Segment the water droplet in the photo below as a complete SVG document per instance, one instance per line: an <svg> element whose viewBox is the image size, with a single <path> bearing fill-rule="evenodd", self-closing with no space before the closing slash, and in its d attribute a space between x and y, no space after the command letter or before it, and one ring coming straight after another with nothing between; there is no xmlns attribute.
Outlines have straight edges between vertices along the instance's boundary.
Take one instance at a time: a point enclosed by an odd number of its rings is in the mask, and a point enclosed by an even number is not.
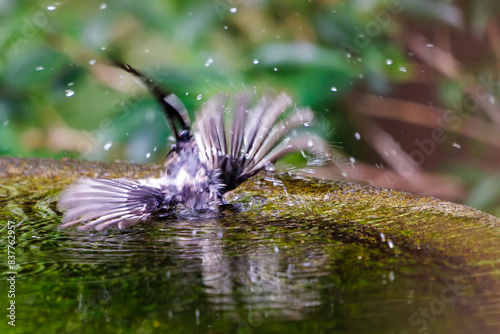
<svg viewBox="0 0 500 334"><path fill-rule="evenodd" d="M259 60L258 59L254 59L253 62L253 64L258 64L259 62Z"/></svg>
<svg viewBox="0 0 500 334"><path fill-rule="evenodd" d="M228 26L226 24L224 27L225 30L228 30Z"/></svg>
<svg viewBox="0 0 500 334"><path fill-rule="evenodd" d="M399 67L399 71L403 72L407 72L406 67Z"/></svg>
<svg viewBox="0 0 500 334"><path fill-rule="evenodd" d="M106 47L101 47L101 50L104 50L102 51L106 50Z"/></svg>
<svg viewBox="0 0 500 334"><path fill-rule="evenodd" d="M274 248L274 252L277 253L279 252L279 250L278 246L275 246Z"/></svg>
<svg viewBox="0 0 500 334"><path fill-rule="evenodd" d="M313 140L311 139L310 138L307 142L307 146L310 147L312 147L314 144Z"/></svg>
<svg viewBox="0 0 500 334"><path fill-rule="evenodd" d="M393 61L393 60L389 58L389 59L386 60L386 64L388 65L392 65Z"/></svg>
<svg viewBox="0 0 500 334"><path fill-rule="evenodd" d="M231 9L230 7L230 12L232 13L236 13L237 12L237 8L236 7L232 7Z"/></svg>
<svg viewBox="0 0 500 334"><path fill-rule="evenodd" d="M41 71L44 70L44 67L42 66L38 66L34 69L37 71Z"/></svg>
<svg viewBox="0 0 500 334"><path fill-rule="evenodd" d="M268 171L275 171L275 166L273 164L269 164L265 166L265 169Z"/></svg>
<svg viewBox="0 0 500 334"><path fill-rule="evenodd" d="M332 88L331 86L331 91L336 92L337 92L337 89L334 85Z"/></svg>
<svg viewBox="0 0 500 334"><path fill-rule="evenodd" d="M151 155L150 151L149 153L148 151L145 156L145 157L149 159Z"/></svg>
<svg viewBox="0 0 500 334"><path fill-rule="evenodd" d="M357 131L356 133L355 131L354 136L356 140L360 140L361 137L359 133Z"/></svg>
<svg viewBox="0 0 500 334"><path fill-rule="evenodd" d="M430 43L429 42L426 46L430 48L434 47L434 44Z"/></svg>
<svg viewBox="0 0 500 334"><path fill-rule="evenodd" d="M107 8L107 4L105 3L101 3L99 8L102 10L106 9Z"/></svg>
<svg viewBox="0 0 500 334"><path fill-rule="evenodd" d="M206 67L210 66L213 62L213 60L214 59L211 58L207 59L207 60L204 65Z"/></svg>
<svg viewBox="0 0 500 334"><path fill-rule="evenodd" d="M68 97L70 97L74 95L76 93L72 90L69 89L65 90L65 95Z"/></svg>
<svg viewBox="0 0 500 334"><path fill-rule="evenodd" d="M145 49L145 53L149 53L151 51L149 49Z"/></svg>
<svg viewBox="0 0 500 334"><path fill-rule="evenodd" d="M351 163L355 163L355 161L356 161L354 157L350 157L350 159L349 159Z"/></svg>
<svg viewBox="0 0 500 334"><path fill-rule="evenodd" d="M5 127L9 125L8 124L11 122L9 120L5 120L3 123L4 128Z"/></svg>
<svg viewBox="0 0 500 334"><path fill-rule="evenodd" d="M455 142L451 145L454 147L458 149L461 149L461 145Z"/></svg>
<svg viewBox="0 0 500 334"><path fill-rule="evenodd" d="M189 94L189 92L186 92L185 95L188 96Z"/></svg>
<svg viewBox="0 0 500 334"><path fill-rule="evenodd" d="M89 59L89 63L88 61L89 65L93 66L91 65L93 65L97 62L96 61L95 59L91 59L90 61Z"/></svg>
<svg viewBox="0 0 500 334"><path fill-rule="evenodd" d="M384 233L380 233L381 241L384 242L385 242L385 237Z"/></svg>
<svg viewBox="0 0 500 334"><path fill-rule="evenodd" d="M388 243L389 248L393 248L394 246L393 242L390 240L387 241Z"/></svg>
<svg viewBox="0 0 500 334"><path fill-rule="evenodd" d="M48 11L54 11L56 8L56 6L54 5L50 5L46 7Z"/></svg>
<svg viewBox="0 0 500 334"><path fill-rule="evenodd" d="M74 85L74 82L70 82L66 85L69 86L70 86L70 87Z"/></svg>
<svg viewBox="0 0 500 334"><path fill-rule="evenodd" d="M278 71L278 70L275 66L274 69L275 72Z"/></svg>
<svg viewBox="0 0 500 334"><path fill-rule="evenodd" d="M108 151L112 145L112 142L107 142L103 147L105 151Z"/></svg>
<svg viewBox="0 0 500 334"><path fill-rule="evenodd" d="M201 100L202 98L202 94L200 94L197 96L197 100Z"/></svg>
<svg viewBox="0 0 500 334"><path fill-rule="evenodd" d="M156 145L153 149L154 153L155 152L157 151L157 147Z"/></svg>
<svg viewBox="0 0 500 334"><path fill-rule="evenodd" d="M395 277L394 273L395 272L391 271L388 276L388 277L391 282L394 281Z"/></svg>

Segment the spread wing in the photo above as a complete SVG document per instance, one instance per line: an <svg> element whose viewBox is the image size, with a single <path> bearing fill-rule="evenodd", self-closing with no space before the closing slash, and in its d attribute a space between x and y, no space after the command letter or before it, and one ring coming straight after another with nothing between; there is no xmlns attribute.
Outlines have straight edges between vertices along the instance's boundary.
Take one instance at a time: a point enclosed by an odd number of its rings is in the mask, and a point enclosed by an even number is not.
<svg viewBox="0 0 500 334"><path fill-rule="evenodd" d="M93 227L99 231L116 224L120 229L147 219L154 213L171 204L175 200L172 192L174 188L168 189L163 189L150 180L141 180L133 181L125 179L115 179L111 180L101 179L82 178L71 185L61 193L58 203L58 209L64 212L61 229L79 223L85 223L78 228L84 231Z"/></svg>
<svg viewBox="0 0 500 334"><path fill-rule="evenodd" d="M79 223L85 223L78 228L85 230L93 227L97 230L102 230L112 225L116 225L121 228L146 220L153 214L161 209L173 206L179 202L179 187L169 183L169 179L164 178L160 179L136 180L116 179L112 180L83 178L71 185L61 193L57 208L64 212L63 221L60 227L64 228ZM192 139L187 113L183 104L172 92L161 87L154 81L128 65L120 62L115 62L115 65L132 74L147 88L162 108L166 118L175 136L177 143L189 143Z"/></svg>

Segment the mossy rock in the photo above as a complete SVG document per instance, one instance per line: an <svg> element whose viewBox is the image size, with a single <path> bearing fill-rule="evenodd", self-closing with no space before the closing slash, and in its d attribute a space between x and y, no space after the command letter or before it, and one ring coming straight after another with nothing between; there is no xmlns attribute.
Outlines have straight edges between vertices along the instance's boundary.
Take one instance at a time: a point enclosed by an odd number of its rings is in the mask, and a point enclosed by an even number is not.
<svg viewBox="0 0 500 334"><path fill-rule="evenodd" d="M283 173L262 173L249 180L225 197L232 205L221 206L218 213L196 213L180 208L171 216L139 224L123 231L112 229L101 233L58 229L61 215L56 208L58 194L66 186L81 176L112 178L124 177L135 178L158 176L162 167L154 164L141 165L123 162L106 163L70 160L0 158L0 217L17 225L16 246L19 251L17 270L29 281L36 279L37 272L58 280L82 282L75 277L109 280L138 271L154 283L165 280L162 268L171 266L174 257L175 268L189 268L192 259L177 254L176 246L185 250L193 240L204 245L201 252L203 278L217 273L207 274L206 263L213 263L212 256L230 260L231 268L222 270L239 282L238 295L253 296L257 287L273 295L275 287L269 291L249 273L250 263L260 263L263 257L275 256L276 268L265 272L276 272L275 278L290 289L288 295L272 296L273 301L282 297L290 304L295 297L300 305L278 307L281 319L286 309L293 319L306 319L305 305L332 298L332 292L314 301L300 302L313 286L324 291L324 282L283 277L279 267L301 265L314 267L314 275L342 287L343 293L353 297L348 287L356 291L378 291L380 283L373 287L370 281L381 276L393 281L388 273L395 271L399 280L427 287L412 287L411 291L420 291L423 300L440 301L439 296L433 299L433 293L445 292L451 278L456 279L462 288L459 307L445 309L439 321L426 321L437 332L456 328L476 331L480 322L488 331L496 325L490 315L478 311L471 315L470 308L487 306L500 293L500 223L499 219L466 206L402 192L346 182L317 179ZM234 297L234 290L226 291L219 285L206 282L182 295L194 303L211 309L221 295ZM347 308L341 304L336 306L346 313L341 320L303 320L313 328L335 328L360 312L367 312L365 304ZM391 327L402 331L423 329L423 322L407 320L415 313L403 307L399 318ZM60 288L59 300L67 301L65 310L71 314L68 321L82 332L70 300L74 291ZM113 274L108 273L109 266L90 269L82 264L102 263L96 253L100 248L109 259L118 259ZM158 310L152 305L142 316L152 317L152 328L173 329L158 316ZM234 316L240 325L244 316L233 309L218 328L222 331L235 328ZM143 287L133 280L115 298L130 301L130 293ZM141 261L130 263L118 250L116 240L123 248L132 247L131 256ZM263 321L258 325L261 332L272 331L276 323ZM207 311L200 320L211 324L213 314ZM346 327L352 330L367 330L353 321ZM102 325L101 319L93 319L88 331ZM463 324L460 319L466 312L473 323ZM80 258L81 264L67 265L69 258ZM423 291L434 284L439 285L438 292ZM93 290L84 284L81 290L91 296ZM179 326L192 329L192 321L188 320ZM131 321L127 326L137 329L140 323ZM141 295L134 295L136 304L142 303ZM208 284L212 288L209 294L201 287ZM180 298L177 286L170 292ZM332 265L339 274L332 275ZM117 307L116 312L129 312ZM48 312L43 319L54 316ZM29 329L35 329L37 324L33 323ZM387 330L380 324L380 332ZM282 331L287 326L280 322ZM397 293L406 293L407 287Z"/></svg>

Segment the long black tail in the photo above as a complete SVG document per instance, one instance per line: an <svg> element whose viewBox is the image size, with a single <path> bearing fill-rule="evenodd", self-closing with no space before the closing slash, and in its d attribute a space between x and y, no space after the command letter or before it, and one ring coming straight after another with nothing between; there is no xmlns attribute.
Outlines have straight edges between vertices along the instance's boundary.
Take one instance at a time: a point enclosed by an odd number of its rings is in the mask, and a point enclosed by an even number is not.
<svg viewBox="0 0 500 334"><path fill-rule="evenodd" d="M169 123L177 141L185 141L191 138L190 124L186 109L178 97L172 92L162 87L152 79L147 77L146 76L129 65L118 61L114 61L115 65L132 74L137 77L140 81L146 85L146 87L161 106Z"/></svg>

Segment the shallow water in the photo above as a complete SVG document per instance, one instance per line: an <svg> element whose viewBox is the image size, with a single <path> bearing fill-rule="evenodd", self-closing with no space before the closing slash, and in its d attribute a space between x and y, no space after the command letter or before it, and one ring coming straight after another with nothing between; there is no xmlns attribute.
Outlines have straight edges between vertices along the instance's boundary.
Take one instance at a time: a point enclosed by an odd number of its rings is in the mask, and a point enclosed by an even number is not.
<svg viewBox="0 0 500 334"><path fill-rule="evenodd" d="M484 244L497 244L499 225L484 226L474 222L452 229L441 223L432 234L441 233L442 226L454 242L439 244L440 238L411 242L404 238L411 232L381 228L397 217L410 222L420 214L391 213L384 208L377 217L372 209L355 213L366 220L346 219L347 202L330 204L340 215L310 212L310 218L294 204L289 212L280 211L261 197L239 198L234 205L222 207L219 213L195 213L179 209L172 215L121 230L111 229L104 232L82 232L75 229L58 230L61 214L54 208L61 185L56 181L33 190L29 180L18 180L14 186L5 181L0 189L0 223L4 226L15 224L15 266L11 271L2 260L2 296L7 296L9 271L15 272L16 328L9 326L5 305L0 324L0 333L336 333L499 333L500 329L499 247L493 247L485 254L461 243L477 230L486 229ZM4 227L0 240L5 255L9 231ZM287 197L292 193L288 180ZM458 253L449 255L448 248Z"/></svg>
<svg viewBox="0 0 500 334"><path fill-rule="evenodd" d="M460 271L426 259L396 252L388 246L373 247L357 242L346 242L333 231L288 222L242 221L236 212L226 211L216 217L193 219L167 218L133 227L123 231L113 230L102 233L91 233L68 230L57 231L58 219L50 219L31 226L21 224L17 230L18 244L16 250L19 257L16 281L16 328L18 333L193 333L199 332L222 333L276 333L280 332L351 333L445 333L494 332L494 316L469 308L477 303L477 293ZM499 312L498 298L491 311Z"/></svg>

